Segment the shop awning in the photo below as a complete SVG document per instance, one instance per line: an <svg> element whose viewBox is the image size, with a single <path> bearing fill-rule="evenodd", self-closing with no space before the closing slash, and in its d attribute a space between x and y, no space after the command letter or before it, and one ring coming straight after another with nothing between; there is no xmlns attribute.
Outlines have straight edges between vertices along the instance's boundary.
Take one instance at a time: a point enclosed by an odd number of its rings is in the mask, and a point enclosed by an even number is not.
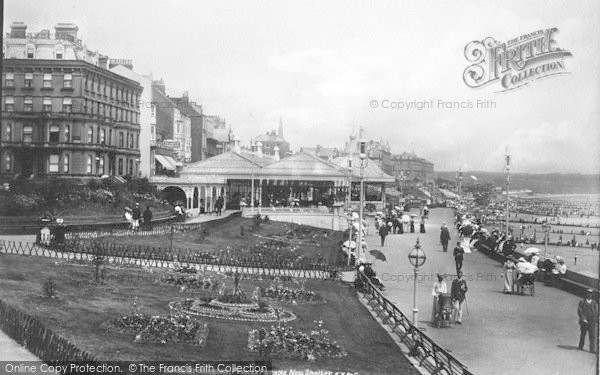
<svg viewBox="0 0 600 375"><path fill-rule="evenodd" d="M170 163L165 156L161 155L155 155L155 160L159 162L165 169L170 170L174 170L176 169L175 165Z"/></svg>
<svg viewBox="0 0 600 375"><path fill-rule="evenodd" d="M171 157L169 156L165 156L166 160L176 169L178 166L182 166L183 164L179 162L178 162Z"/></svg>

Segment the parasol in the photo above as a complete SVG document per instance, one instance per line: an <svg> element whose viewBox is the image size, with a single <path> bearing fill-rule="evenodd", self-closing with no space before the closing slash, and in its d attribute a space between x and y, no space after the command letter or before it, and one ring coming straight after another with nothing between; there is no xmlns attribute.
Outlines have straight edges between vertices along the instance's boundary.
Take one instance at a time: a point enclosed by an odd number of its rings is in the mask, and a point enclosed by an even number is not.
<svg viewBox="0 0 600 375"><path fill-rule="evenodd" d="M402 216L402 220L404 223L408 223L410 220L410 216L405 214L405 215Z"/></svg>
<svg viewBox="0 0 600 375"><path fill-rule="evenodd" d="M386 257L385 256L381 251L377 250L370 250L369 252L372 256L378 260L385 261L386 261Z"/></svg>
<svg viewBox="0 0 600 375"><path fill-rule="evenodd" d="M538 254L542 251L538 248L534 247L530 247L526 249L523 252L524 255Z"/></svg>

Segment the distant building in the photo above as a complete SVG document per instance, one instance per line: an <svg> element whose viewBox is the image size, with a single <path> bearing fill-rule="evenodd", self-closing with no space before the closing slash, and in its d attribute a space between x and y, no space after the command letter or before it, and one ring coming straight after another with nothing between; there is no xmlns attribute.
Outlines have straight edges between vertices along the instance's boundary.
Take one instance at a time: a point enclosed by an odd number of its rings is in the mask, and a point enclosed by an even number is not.
<svg viewBox="0 0 600 375"><path fill-rule="evenodd" d="M320 145L315 146L317 147L301 147L300 151L320 158L322 159L331 161L341 155L337 147L324 147Z"/></svg>
<svg viewBox="0 0 600 375"><path fill-rule="evenodd" d="M401 154L395 154L391 157L393 164L393 174L397 180L401 179L405 182L411 183L432 184L434 183L434 164L423 158L418 157L414 152L404 152Z"/></svg>
<svg viewBox="0 0 600 375"><path fill-rule="evenodd" d="M190 132L189 136L190 148L189 152L190 156L188 162L201 161L206 150L206 141L207 133L203 123L204 115L202 106L190 100L187 92L186 92L180 97L170 97L182 114L189 118L190 122Z"/></svg>
<svg viewBox="0 0 600 375"><path fill-rule="evenodd" d="M142 88L138 82L122 76L107 69L108 58L87 49L77 37L77 27L72 24L57 24L54 35L45 30L37 34L26 33L27 26L21 23L12 23L10 32L3 41L2 103L0 176L6 179L18 176L30 178L58 177L87 178L108 175L126 175L135 176L139 174L140 153L139 148L140 126L139 100Z"/></svg>
<svg viewBox="0 0 600 375"><path fill-rule="evenodd" d="M152 88L152 101L155 105L156 109L156 143L162 148L173 150L177 167L181 167L185 163L191 162L191 119L180 110L177 103L166 95L164 81L153 81ZM158 164L162 164L161 159ZM162 165L168 169L168 166Z"/></svg>
<svg viewBox="0 0 600 375"><path fill-rule="evenodd" d="M267 155L274 155L276 146L278 149L279 157L283 158L290 154L290 144L285 139L283 133L283 126L281 117L279 123L279 128L277 133L273 130L262 135L255 137L254 140L256 143L261 142L262 144L262 152Z"/></svg>

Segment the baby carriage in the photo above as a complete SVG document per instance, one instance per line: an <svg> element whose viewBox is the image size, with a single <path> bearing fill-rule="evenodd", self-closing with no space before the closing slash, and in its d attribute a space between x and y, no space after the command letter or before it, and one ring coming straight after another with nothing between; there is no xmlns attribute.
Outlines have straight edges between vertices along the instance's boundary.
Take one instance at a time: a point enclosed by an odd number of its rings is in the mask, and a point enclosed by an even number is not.
<svg viewBox="0 0 600 375"><path fill-rule="evenodd" d="M535 292L535 286L536 272L532 273L520 273L517 280L517 284L518 290L521 295L525 295L525 290L528 290L531 296L534 296Z"/></svg>
<svg viewBox="0 0 600 375"><path fill-rule="evenodd" d="M445 328L450 327L452 316L452 307L451 294L447 293L440 293L438 299L438 309L435 318L435 326L438 328Z"/></svg>

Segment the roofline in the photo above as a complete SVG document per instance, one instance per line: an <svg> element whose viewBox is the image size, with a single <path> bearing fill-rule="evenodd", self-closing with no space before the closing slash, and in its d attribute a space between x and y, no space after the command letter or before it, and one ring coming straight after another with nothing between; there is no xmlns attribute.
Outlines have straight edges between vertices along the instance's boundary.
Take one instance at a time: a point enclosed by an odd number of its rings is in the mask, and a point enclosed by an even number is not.
<svg viewBox="0 0 600 375"><path fill-rule="evenodd" d="M46 67L79 68L83 67L111 76L116 79L121 79L130 82L132 85L141 87L141 85L135 80L128 78L109 70L90 63L84 60L65 60L43 59L27 59L3 58L3 70L12 63L16 63L14 67Z"/></svg>

